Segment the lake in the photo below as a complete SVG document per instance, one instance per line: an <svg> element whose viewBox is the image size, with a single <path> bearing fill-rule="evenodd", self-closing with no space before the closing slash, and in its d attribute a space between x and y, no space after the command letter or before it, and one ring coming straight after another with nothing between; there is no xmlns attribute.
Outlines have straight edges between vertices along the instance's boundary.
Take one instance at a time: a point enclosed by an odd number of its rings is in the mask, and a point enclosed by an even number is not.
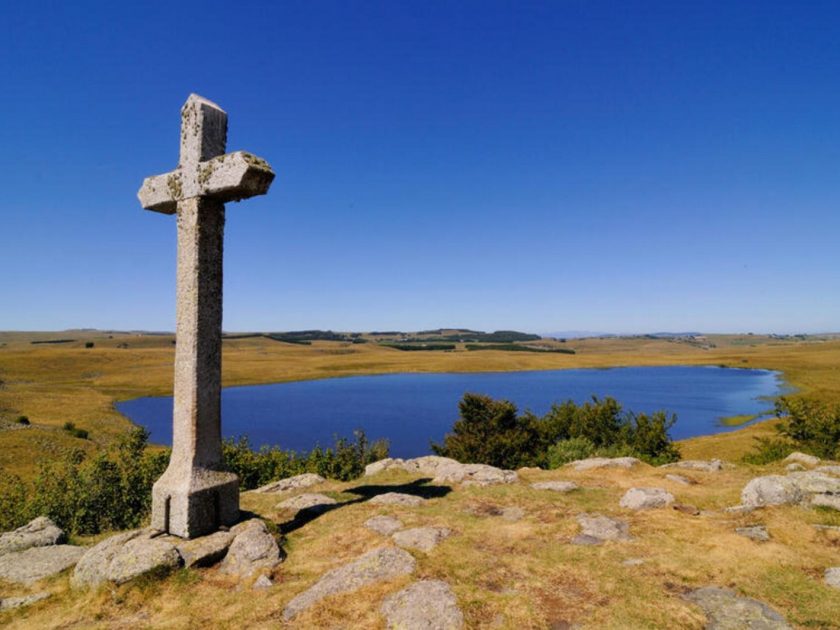
<svg viewBox="0 0 840 630"><path fill-rule="evenodd" d="M572 399L581 404L594 395L615 397L626 410L649 413L662 409L678 414L678 421L670 432L674 440L736 429L720 425L722 417L767 414L773 407L771 399L785 392L779 373L765 370L672 366L453 374L395 374L336 378L275 384L224 388L222 395L223 433L226 438L247 435L254 446L265 444L306 451L316 445L331 446L335 435L351 437L353 429L362 428L370 439L389 438L393 457L413 457L430 453L429 442L441 440L458 416L457 404L466 391L512 400L521 409L544 414L553 402ZM149 429L152 443L172 444L172 397L146 397L118 403L115 407L134 422Z"/></svg>

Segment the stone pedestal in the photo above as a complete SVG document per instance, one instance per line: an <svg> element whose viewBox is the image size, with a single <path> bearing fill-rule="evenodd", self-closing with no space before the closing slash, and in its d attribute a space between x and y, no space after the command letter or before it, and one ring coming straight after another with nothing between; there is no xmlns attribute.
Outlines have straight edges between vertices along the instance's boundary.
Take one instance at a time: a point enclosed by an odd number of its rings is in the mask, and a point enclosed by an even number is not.
<svg viewBox="0 0 840 630"><path fill-rule="evenodd" d="M170 467L154 485L152 496L153 505L151 527L184 538L193 538L214 532L221 526L231 526L239 520L239 479L234 473L196 468L183 472L174 470Z"/></svg>

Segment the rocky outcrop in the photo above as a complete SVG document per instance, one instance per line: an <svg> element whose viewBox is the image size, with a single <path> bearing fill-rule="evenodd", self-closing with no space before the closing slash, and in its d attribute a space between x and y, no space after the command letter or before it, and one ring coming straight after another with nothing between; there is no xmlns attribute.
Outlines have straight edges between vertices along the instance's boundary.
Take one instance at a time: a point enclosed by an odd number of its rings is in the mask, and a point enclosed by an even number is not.
<svg viewBox="0 0 840 630"><path fill-rule="evenodd" d="M545 481L541 482L536 482L531 484L531 487L538 490L546 490L563 493L569 492L578 489L578 485L576 483L569 481Z"/></svg>
<svg viewBox="0 0 840 630"><path fill-rule="evenodd" d="M717 458L712 460L685 460L662 465L661 468L678 468L697 471L708 472L718 472L723 470L724 466L723 462Z"/></svg>
<svg viewBox="0 0 840 630"><path fill-rule="evenodd" d="M260 493L280 493L293 490L304 489L325 482L325 478L317 474L311 473L306 473L271 482L254 490L253 492Z"/></svg>
<svg viewBox="0 0 840 630"><path fill-rule="evenodd" d="M832 506L834 497L840 496L840 479L817 471L807 471L805 472L794 472L784 476L780 475L772 475L753 478L744 488L741 495L742 505L750 507L759 507L792 504L807 504L811 503Z"/></svg>
<svg viewBox="0 0 840 630"><path fill-rule="evenodd" d="M144 537L138 537L125 543L115 554L109 565L107 573L107 579L116 584L122 584L151 572L168 572L180 566L181 558L174 545L163 540Z"/></svg>
<svg viewBox="0 0 840 630"><path fill-rule="evenodd" d="M386 627L393 630L458 630L464 626L463 615L457 604L457 599L448 584L439 580L423 580L384 598L380 609L386 620Z"/></svg>
<svg viewBox="0 0 840 630"><path fill-rule="evenodd" d="M385 536L389 536L403 527L403 523L399 519L389 516L380 515L368 519L364 524L365 527L375 532Z"/></svg>
<svg viewBox="0 0 840 630"><path fill-rule="evenodd" d="M34 519L26 525L7 533L0 534L0 555L7 553L24 550L33 547L56 545L66 542L66 535L51 519L42 516Z"/></svg>
<svg viewBox="0 0 840 630"><path fill-rule="evenodd" d="M369 584L388 580L411 573L415 570L416 562L409 552L393 547L384 547L367 552L348 564L341 566L326 573L314 585L291 600L283 611L283 619L288 621L327 596L339 593L351 592Z"/></svg>
<svg viewBox="0 0 840 630"><path fill-rule="evenodd" d="M631 540L629 533L629 525L624 521L601 515L595 514L581 514L577 516L577 521L581 528L581 533L571 541L574 544L587 545L600 544L606 541L622 541Z"/></svg>
<svg viewBox="0 0 840 630"><path fill-rule="evenodd" d="M388 458L369 464L365 468L365 476L369 476L374 475L389 469L398 469L403 470L404 459L396 458Z"/></svg>
<svg viewBox="0 0 840 630"><path fill-rule="evenodd" d="M620 506L626 508L635 510L659 508L664 507L674 502L675 498L672 494L661 488L631 488L625 494L620 501Z"/></svg>
<svg viewBox="0 0 840 630"><path fill-rule="evenodd" d="M410 473L432 477L434 482L439 484L450 483L458 483L466 486L473 485L483 486L516 482L519 478L515 471L503 470L492 466L481 464L462 464L453 459L439 456L425 456L406 460L388 458L368 465L365 470L365 475L373 475L385 470L400 469Z"/></svg>
<svg viewBox="0 0 840 630"><path fill-rule="evenodd" d="M75 588L82 588L87 587L94 588L108 581L109 567L114 558L126 543L139 537L148 538L152 533L148 530L133 530L112 536L87 549L75 567L71 580L71 585Z"/></svg>
<svg viewBox="0 0 840 630"><path fill-rule="evenodd" d="M403 548L419 550L427 553L436 547L438 543L451 535L451 530L440 527L420 527L399 531L393 534L392 538L397 545Z"/></svg>
<svg viewBox="0 0 840 630"><path fill-rule="evenodd" d="M709 622L706 628L710 630L760 629L765 630L788 630L790 627L782 616L765 604L754 599L738 596L736 592L730 589L714 587L705 587L690 592L683 597L688 600L698 605L707 615Z"/></svg>
<svg viewBox="0 0 840 630"><path fill-rule="evenodd" d="M379 505L394 505L410 507L415 507L420 505L426 501L422 497L403 493L391 492L385 493L373 496L369 501L370 504Z"/></svg>
<svg viewBox="0 0 840 630"><path fill-rule="evenodd" d="M276 540L268 531L264 522L259 519L251 519L234 527L231 531L235 536L220 566L220 573L246 578L259 571L271 571L282 562L283 558Z"/></svg>
<svg viewBox="0 0 840 630"><path fill-rule="evenodd" d="M46 592L41 592L23 596L3 598L0 598L0 611L10 610L31 605L40 601L42 601L50 597L52 593Z"/></svg>
<svg viewBox="0 0 840 630"><path fill-rule="evenodd" d="M566 466L571 466L578 471L584 471L605 468L629 469L636 465L642 463L637 458L631 457L605 458L603 457L595 457L571 462Z"/></svg>
<svg viewBox="0 0 840 630"><path fill-rule="evenodd" d="M793 452L782 461L789 463L797 463L804 466L813 467L817 466L821 461L818 457L800 452Z"/></svg>
<svg viewBox="0 0 840 630"><path fill-rule="evenodd" d="M232 532L219 531L209 535L190 540L171 540L182 559L185 567L189 568L213 565L223 559L235 536Z"/></svg>
<svg viewBox="0 0 840 630"><path fill-rule="evenodd" d="M0 556L0 579L19 584L30 585L40 580L57 574L75 565L84 554L84 548L68 545L48 545L50 546L32 547L19 551L11 552Z"/></svg>

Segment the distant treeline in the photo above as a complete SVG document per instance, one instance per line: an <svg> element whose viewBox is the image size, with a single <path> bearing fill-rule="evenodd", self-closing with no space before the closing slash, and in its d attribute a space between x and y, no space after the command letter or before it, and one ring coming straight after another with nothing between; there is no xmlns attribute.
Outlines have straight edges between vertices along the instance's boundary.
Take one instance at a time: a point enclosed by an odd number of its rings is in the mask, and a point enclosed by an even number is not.
<svg viewBox="0 0 840 630"><path fill-rule="evenodd" d="M362 338L361 333L351 333L345 334L313 329L311 330L265 333L224 334L223 339L241 339L261 337L281 342L303 345L311 345L312 341L335 341L355 343L366 343L366 340Z"/></svg>
<svg viewBox="0 0 840 630"><path fill-rule="evenodd" d="M454 350L456 346L452 343L407 343L403 344L397 343L381 343L382 346L404 351L445 351Z"/></svg>
<svg viewBox="0 0 840 630"><path fill-rule="evenodd" d="M499 344L466 344L466 350L471 351L492 350L525 352L575 354L575 350L567 348L539 348L531 346L518 345L513 343L501 343Z"/></svg>
<svg viewBox="0 0 840 630"><path fill-rule="evenodd" d="M69 343L77 341L76 339L60 339L56 340L45 340L31 341L30 344L56 344Z"/></svg>
<svg viewBox="0 0 840 630"><path fill-rule="evenodd" d="M536 341L541 339L540 335L524 333L516 331L497 331L490 333L471 331L464 331L445 335L428 336L413 338L414 341L431 342L455 342L478 343L507 343L531 341Z"/></svg>

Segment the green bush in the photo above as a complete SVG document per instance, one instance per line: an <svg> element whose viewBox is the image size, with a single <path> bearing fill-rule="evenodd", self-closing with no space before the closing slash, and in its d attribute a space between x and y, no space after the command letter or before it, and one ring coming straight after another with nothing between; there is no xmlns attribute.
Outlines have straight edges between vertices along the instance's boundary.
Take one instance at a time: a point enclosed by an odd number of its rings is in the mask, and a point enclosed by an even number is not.
<svg viewBox="0 0 840 630"><path fill-rule="evenodd" d="M761 465L779 461L785 458L797 449L795 445L787 440L762 437L755 437L756 443L752 452L748 453L742 458L745 463Z"/></svg>
<svg viewBox="0 0 840 630"><path fill-rule="evenodd" d="M89 439L89 432L84 429L77 428L74 423L68 421L63 425L63 429L67 432L74 437L81 439Z"/></svg>
<svg viewBox="0 0 840 630"><path fill-rule="evenodd" d="M24 415L20 415L16 420L17 423L22 425L26 425L26 426L30 425L30 421L28 417Z"/></svg>
<svg viewBox="0 0 840 630"><path fill-rule="evenodd" d="M788 417L776 427L780 434L793 442L801 449L822 458L829 459L840 458L840 405L830 406L809 399L795 399L781 398L776 404L776 414L778 418Z"/></svg>
<svg viewBox="0 0 840 630"><path fill-rule="evenodd" d="M547 449L544 460L544 463L548 469L555 469L567 463L581 459L592 457L598 448L588 439L584 437L577 437L558 441Z"/></svg>
<svg viewBox="0 0 840 630"><path fill-rule="evenodd" d="M94 342L86 342L85 344L85 348L87 349L94 348L95 345Z"/></svg>
<svg viewBox="0 0 840 630"><path fill-rule="evenodd" d="M27 488L19 477L0 470L0 532L10 531L28 522L33 516L27 503Z"/></svg>

